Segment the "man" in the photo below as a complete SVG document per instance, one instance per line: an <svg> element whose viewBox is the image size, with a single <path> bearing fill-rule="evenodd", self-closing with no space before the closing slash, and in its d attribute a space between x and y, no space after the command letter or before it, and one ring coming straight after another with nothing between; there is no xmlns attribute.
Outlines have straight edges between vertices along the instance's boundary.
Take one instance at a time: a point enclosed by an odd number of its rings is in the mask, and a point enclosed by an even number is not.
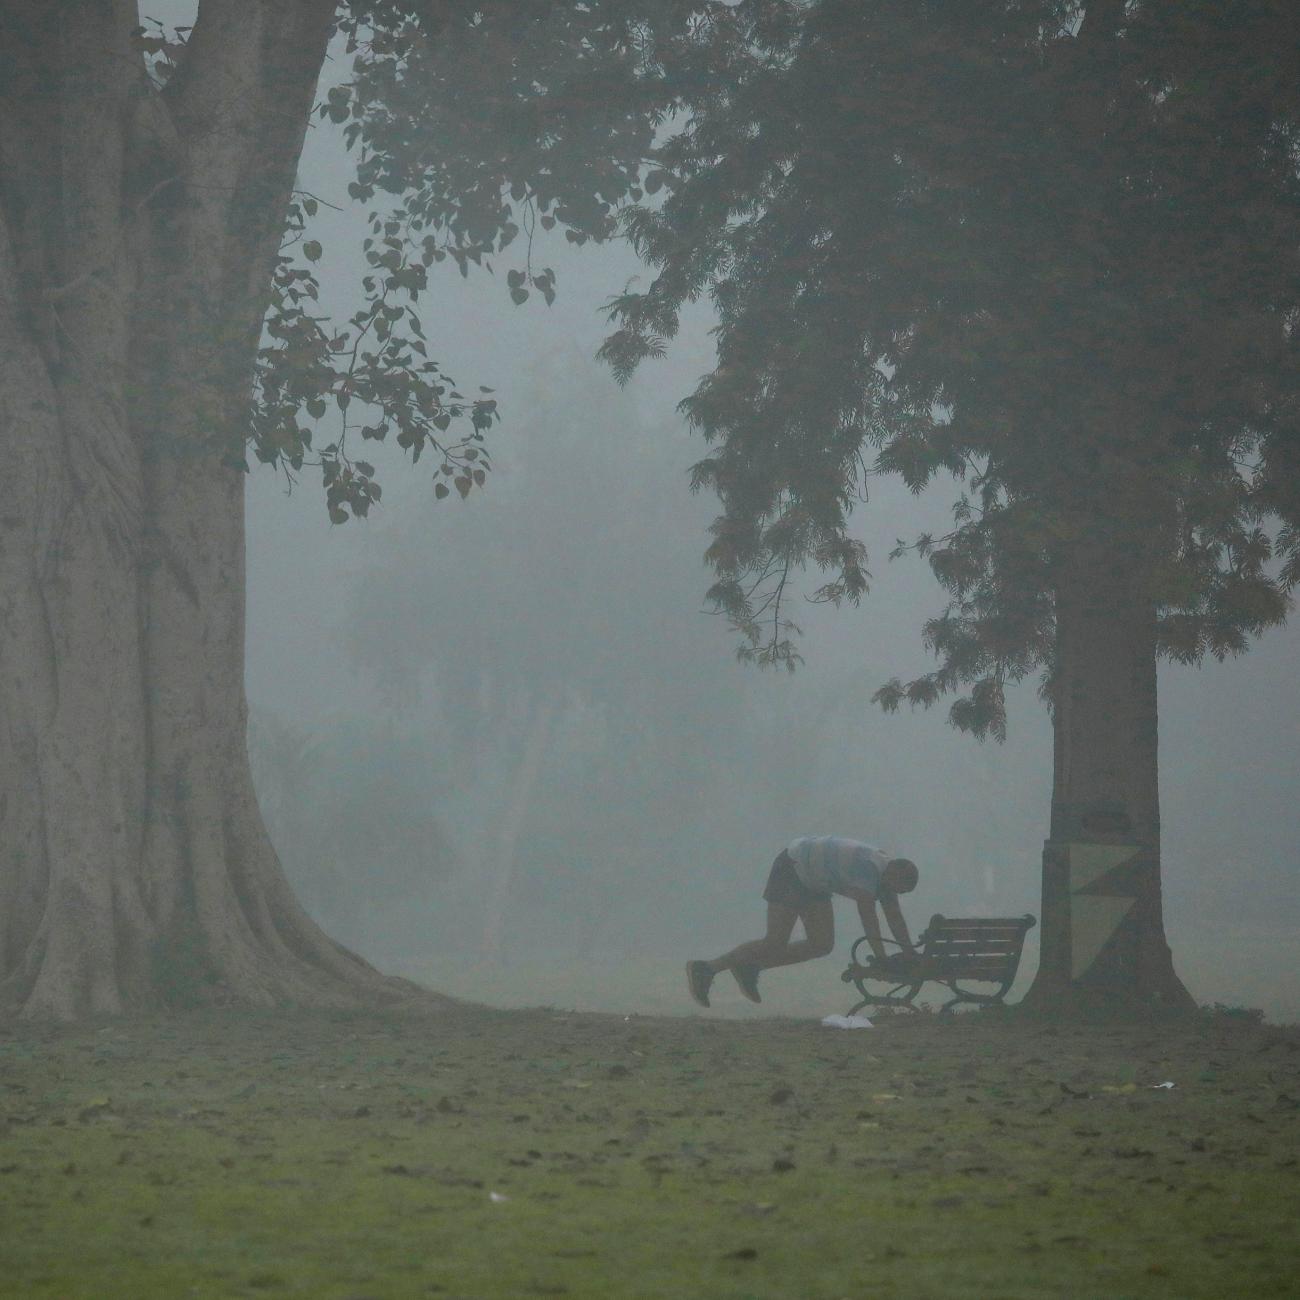
<svg viewBox="0 0 1300 1300"><path fill-rule="evenodd" d="M919 875L915 864L906 858L890 858L870 845L836 836L800 837L789 844L775 859L762 897L767 901L767 932L763 938L744 943L714 960L690 960L686 967L689 992L698 1005L709 1007L709 989L715 975L729 969L745 997L754 1002L761 1002L757 981L761 969L799 963L830 954L834 943L833 894L855 899L867 939L877 959L886 959L876 907L878 902L904 957L915 954L897 896L914 890ZM802 921L805 938L791 943L790 936L797 921Z"/></svg>

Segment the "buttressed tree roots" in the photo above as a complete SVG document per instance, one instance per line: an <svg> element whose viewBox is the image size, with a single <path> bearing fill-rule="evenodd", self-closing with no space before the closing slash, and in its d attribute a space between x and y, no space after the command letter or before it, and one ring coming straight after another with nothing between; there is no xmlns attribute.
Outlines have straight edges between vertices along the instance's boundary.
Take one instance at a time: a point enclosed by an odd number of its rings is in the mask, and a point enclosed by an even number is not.
<svg viewBox="0 0 1300 1300"><path fill-rule="evenodd" d="M0 416L8 483L0 533L0 1013L70 1018L172 1003L361 1005L410 997L414 987L387 978L325 936L297 905L266 835L252 787L245 745L243 445L250 378L297 165L334 15L333 0L205 0L184 60L164 87L150 81L132 32L138 22L134 0L5 1L0 14Z"/></svg>

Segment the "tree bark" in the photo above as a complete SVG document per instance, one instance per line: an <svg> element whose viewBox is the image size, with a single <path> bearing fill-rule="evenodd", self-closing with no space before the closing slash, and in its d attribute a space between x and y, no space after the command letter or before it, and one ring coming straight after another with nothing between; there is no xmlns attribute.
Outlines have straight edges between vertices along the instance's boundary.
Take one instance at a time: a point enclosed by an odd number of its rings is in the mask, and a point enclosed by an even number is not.
<svg viewBox="0 0 1300 1300"><path fill-rule="evenodd" d="M1163 928L1161 895L1155 604L1147 593L1136 549L1112 543L1076 546L1059 571L1056 595L1056 658L1053 683L1054 775L1050 835L1044 846L1040 967L1025 1004L1037 1008L1103 1007L1118 1010L1190 1007L1193 1002L1174 970Z"/></svg>
<svg viewBox="0 0 1300 1300"><path fill-rule="evenodd" d="M331 26L333 0L203 0L183 64L162 94L148 82L128 35L138 21L133 0L0 0L0 432L11 482L0 520L0 812L0 1013L68 1018L162 1005L205 1003L359 1005L409 996L413 988L387 979L322 934L293 899L258 812L247 759L244 666L243 428L252 367L287 205Z"/></svg>

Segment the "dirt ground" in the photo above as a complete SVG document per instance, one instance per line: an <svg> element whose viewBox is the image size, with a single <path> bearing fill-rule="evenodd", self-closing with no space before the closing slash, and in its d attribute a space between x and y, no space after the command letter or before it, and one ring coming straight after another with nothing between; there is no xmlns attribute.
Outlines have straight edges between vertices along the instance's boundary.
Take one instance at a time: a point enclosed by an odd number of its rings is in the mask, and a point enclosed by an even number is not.
<svg viewBox="0 0 1300 1300"><path fill-rule="evenodd" d="M66 1029L0 1025L0 1295L67 1299L123 1297L707 1297L711 1300L840 1300L847 1297L1254 1297L1300 1295L1300 1030L1267 1027L1230 1013L1122 1029L1032 1022L1003 1013L893 1018L870 1030L837 1031L812 1023L487 1010L465 1006L435 1016L207 1015Z"/></svg>

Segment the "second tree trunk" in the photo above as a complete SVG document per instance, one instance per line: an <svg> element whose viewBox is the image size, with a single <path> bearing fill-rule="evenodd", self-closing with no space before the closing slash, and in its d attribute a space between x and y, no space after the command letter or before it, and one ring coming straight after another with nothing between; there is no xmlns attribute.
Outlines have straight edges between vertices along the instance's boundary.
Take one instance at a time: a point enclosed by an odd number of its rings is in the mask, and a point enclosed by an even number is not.
<svg viewBox="0 0 1300 1300"><path fill-rule="evenodd" d="M1054 772L1050 835L1044 847L1040 969L1026 1003L1039 1006L1098 1005L1120 1007L1181 1008L1193 1003L1174 970L1162 918L1158 775L1157 614L1132 556L1121 546L1080 546L1062 567L1057 583L1054 690Z"/></svg>

